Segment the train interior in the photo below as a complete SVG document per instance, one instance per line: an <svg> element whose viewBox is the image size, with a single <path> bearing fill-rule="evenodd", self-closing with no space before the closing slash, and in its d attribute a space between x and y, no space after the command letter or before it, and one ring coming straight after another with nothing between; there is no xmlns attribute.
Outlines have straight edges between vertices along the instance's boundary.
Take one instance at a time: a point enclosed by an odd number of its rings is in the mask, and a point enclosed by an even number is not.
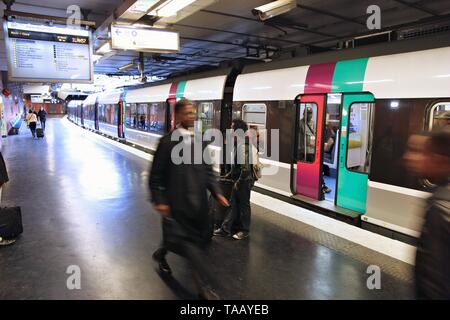
<svg viewBox="0 0 450 320"><path fill-rule="evenodd" d="M324 194L325 200L334 202L336 193L337 172L338 160L339 133L341 117L342 94L328 94L327 97L326 113L324 143L323 166Z"/></svg>

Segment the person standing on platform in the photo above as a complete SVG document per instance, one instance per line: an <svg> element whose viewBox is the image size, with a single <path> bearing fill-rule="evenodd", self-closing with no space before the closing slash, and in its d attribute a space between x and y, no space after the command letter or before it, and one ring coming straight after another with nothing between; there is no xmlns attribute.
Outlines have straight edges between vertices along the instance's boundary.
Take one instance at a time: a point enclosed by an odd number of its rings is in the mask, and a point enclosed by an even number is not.
<svg viewBox="0 0 450 320"><path fill-rule="evenodd" d="M178 124L175 130L162 137L155 153L150 173L149 184L153 206L163 218L163 246L153 254L153 258L158 262L160 271L170 275L171 271L166 259L166 253L170 251L187 258L193 268L195 281L199 288L199 295L205 299L219 299L218 295L212 290L214 279L212 270L206 259L205 251L206 245L209 240L207 235L210 234L211 222L209 215L208 198L207 190L224 206L229 206L228 201L221 193L211 167L203 158L204 146L201 146L200 162L193 159L198 160L198 156L195 152L194 131L195 110L192 102L183 98L175 104L175 117ZM181 146L183 147L181 151L175 151ZM189 151L190 155L185 154Z"/></svg>
<svg viewBox="0 0 450 320"><path fill-rule="evenodd" d="M37 118L36 114L30 109L28 114L26 118L26 120L32 134L33 138L35 138L36 134Z"/></svg>
<svg viewBox="0 0 450 320"><path fill-rule="evenodd" d="M251 217L251 208L250 201L251 191L256 180L252 165L257 158L257 149L254 143L256 143L256 135L252 142L248 133L248 126L245 121L235 118L232 122L232 129L235 134L234 148L234 161L231 167L231 171L223 178L229 178L233 180L234 184L231 197L231 205L232 209L225 218L221 227L214 231L214 235L219 236L227 236L232 235L233 239L240 240L244 239L249 236ZM243 136L239 138L239 133L235 133L238 132Z"/></svg>
<svg viewBox="0 0 450 320"><path fill-rule="evenodd" d="M41 127L44 131L45 129L46 119L47 113L43 106L41 107L37 115L39 119L41 124Z"/></svg>
<svg viewBox="0 0 450 320"><path fill-rule="evenodd" d="M429 134L413 135L408 139L408 147L404 157L409 172L423 179L427 179L435 185L432 196L428 200L422 231L417 248L415 268L416 291L418 299L450 299L450 130L446 129Z"/></svg>

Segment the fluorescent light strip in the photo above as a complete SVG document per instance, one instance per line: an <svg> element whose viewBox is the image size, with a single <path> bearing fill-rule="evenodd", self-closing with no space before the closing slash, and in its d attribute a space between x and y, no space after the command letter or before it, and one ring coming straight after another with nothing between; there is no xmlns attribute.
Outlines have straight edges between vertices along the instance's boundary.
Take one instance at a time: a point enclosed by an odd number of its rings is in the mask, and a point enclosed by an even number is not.
<svg viewBox="0 0 450 320"><path fill-rule="evenodd" d="M164 17L169 17L174 16L181 10L196 1L197 0L168 0L168 1L164 3L156 9L151 12L150 14L155 16Z"/></svg>

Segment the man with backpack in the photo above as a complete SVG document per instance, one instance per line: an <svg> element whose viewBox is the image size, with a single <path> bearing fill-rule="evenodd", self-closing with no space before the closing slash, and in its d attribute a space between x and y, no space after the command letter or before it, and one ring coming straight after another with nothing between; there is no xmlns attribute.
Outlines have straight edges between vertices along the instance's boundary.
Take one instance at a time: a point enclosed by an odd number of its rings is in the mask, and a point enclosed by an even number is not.
<svg viewBox="0 0 450 320"><path fill-rule="evenodd" d="M233 155L234 160L231 166L231 171L225 177L233 180L234 184L231 197L231 210L226 216L220 228L214 231L214 235L219 236L231 236L238 241L247 238L249 235L251 219L251 212L250 199L251 191L255 182L260 176L260 167L258 159L258 152L255 145L256 141L251 141L248 131L248 126L245 121L235 118L232 122L232 126L234 141Z"/></svg>

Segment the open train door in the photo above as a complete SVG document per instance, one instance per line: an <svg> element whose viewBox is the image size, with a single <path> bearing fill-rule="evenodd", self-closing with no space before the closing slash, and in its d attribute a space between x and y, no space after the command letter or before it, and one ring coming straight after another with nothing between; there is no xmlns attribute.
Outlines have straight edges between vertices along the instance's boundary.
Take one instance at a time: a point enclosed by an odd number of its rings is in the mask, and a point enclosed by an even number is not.
<svg viewBox="0 0 450 320"><path fill-rule="evenodd" d="M372 149L372 139L374 112L374 96L370 93L351 93L343 95L341 129L340 135L338 176L337 187L337 206L353 210L364 214L366 210L366 206L368 183L368 178Z"/></svg>
<svg viewBox="0 0 450 320"><path fill-rule="evenodd" d="M322 199L322 195L323 145L323 137L326 103L326 94L318 95L301 95L296 98L296 130L295 139L294 160L297 165L295 185L295 194L297 194L320 200Z"/></svg>

